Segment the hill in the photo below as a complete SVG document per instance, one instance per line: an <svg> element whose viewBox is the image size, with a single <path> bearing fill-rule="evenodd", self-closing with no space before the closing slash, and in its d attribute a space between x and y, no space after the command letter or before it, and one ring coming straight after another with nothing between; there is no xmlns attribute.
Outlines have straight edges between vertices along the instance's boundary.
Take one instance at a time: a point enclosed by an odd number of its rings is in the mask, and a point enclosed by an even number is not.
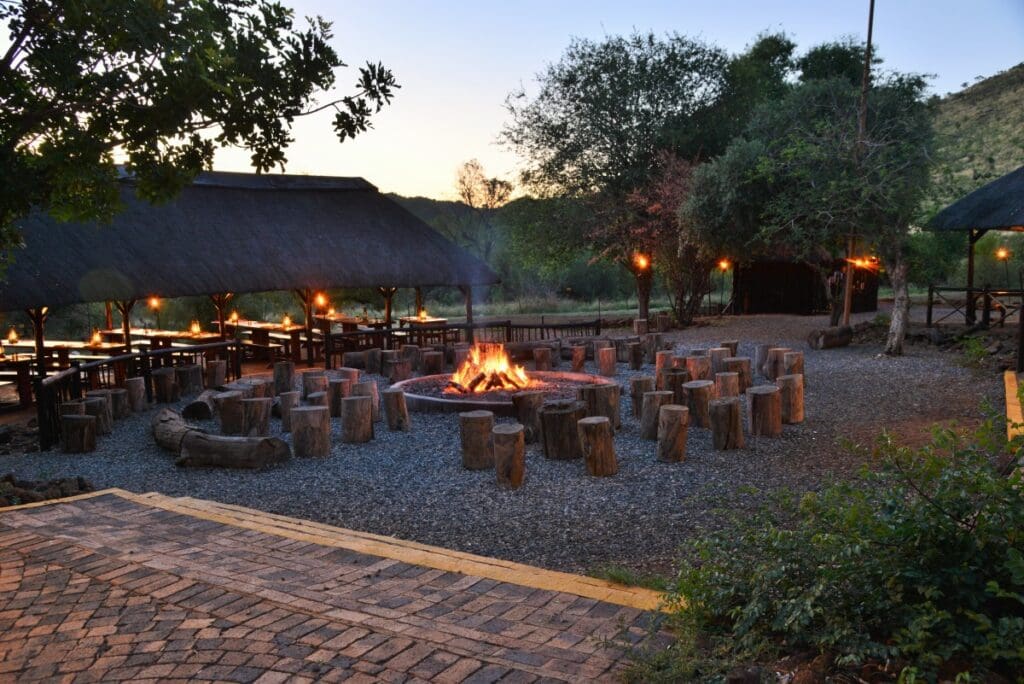
<svg viewBox="0 0 1024 684"><path fill-rule="evenodd" d="M934 100L937 142L935 176L935 195L928 209L934 211L992 180L1024 164L1024 63L977 82L961 91Z"/></svg>

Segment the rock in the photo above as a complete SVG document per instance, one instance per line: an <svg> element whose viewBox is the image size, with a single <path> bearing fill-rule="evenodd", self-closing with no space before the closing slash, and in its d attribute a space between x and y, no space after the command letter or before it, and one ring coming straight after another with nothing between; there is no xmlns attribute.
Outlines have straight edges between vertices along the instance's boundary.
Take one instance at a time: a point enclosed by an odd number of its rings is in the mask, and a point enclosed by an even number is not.
<svg viewBox="0 0 1024 684"><path fill-rule="evenodd" d="M746 666L739 666L730 671L725 678L725 684L760 684L765 673L759 666L752 665Z"/></svg>
<svg viewBox="0 0 1024 684"><path fill-rule="evenodd" d="M8 427L0 429L0 444L5 444L10 443L13 437L13 431Z"/></svg>
<svg viewBox="0 0 1024 684"><path fill-rule="evenodd" d="M996 354L1002 349L1002 343L997 340L984 349L989 355Z"/></svg>
<svg viewBox="0 0 1024 684"><path fill-rule="evenodd" d="M790 684L825 684L826 680L825 675L821 672L816 671L808 667L803 667L795 672Z"/></svg>
<svg viewBox="0 0 1024 684"><path fill-rule="evenodd" d="M942 331L935 327L927 328L927 337L931 344L938 345L942 345L948 342L947 336Z"/></svg>

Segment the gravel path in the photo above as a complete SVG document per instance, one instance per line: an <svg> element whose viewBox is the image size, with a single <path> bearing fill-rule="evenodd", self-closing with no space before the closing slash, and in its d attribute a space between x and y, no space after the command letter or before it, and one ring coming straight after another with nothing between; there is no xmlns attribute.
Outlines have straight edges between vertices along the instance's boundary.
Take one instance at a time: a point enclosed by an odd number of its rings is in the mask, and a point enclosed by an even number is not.
<svg viewBox="0 0 1024 684"><path fill-rule="evenodd" d="M674 335L678 350L714 346L722 339L741 339L741 355L752 355L755 342L773 342L806 350L806 423L785 428L782 438L750 440L745 451L713 452L707 430L690 429L687 460L680 464L661 464L654 457L654 443L638 440L638 424L632 419L628 391L622 395L623 430L615 438L620 473L610 478L588 478L581 462L546 461L537 445L528 445L526 483L518 492L499 491L492 472L472 472L461 469L457 415L413 414L414 430L409 433L391 433L379 423L375 441L362 445L342 444L335 420L333 456L324 460L294 460L281 467L261 472L176 469L171 455L156 447L149 433L150 412L116 423L114 435L101 438L99 451L84 456L55 452L0 457L0 471L32 479L82 474L98 487L119 487L138 492L152 491L210 499L562 570L591 572L604 565L618 565L641 572L669 572L680 548L709 527L721 524L730 514L757 506L768 492L784 487L803 490L817 486L831 474L848 476L861 464L836 442L841 434L869 442L880 429L919 430L927 423L950 419L977 420L985 397L1001 407L1001 378L981 375L956 365L954 358L927 347L911 346L904 358L879 358L876 345L859 345L823 352L808 351L802 337L824 319L784 316L723 318ZM628 386L629 373L621 363L619 380Z"/></svg>

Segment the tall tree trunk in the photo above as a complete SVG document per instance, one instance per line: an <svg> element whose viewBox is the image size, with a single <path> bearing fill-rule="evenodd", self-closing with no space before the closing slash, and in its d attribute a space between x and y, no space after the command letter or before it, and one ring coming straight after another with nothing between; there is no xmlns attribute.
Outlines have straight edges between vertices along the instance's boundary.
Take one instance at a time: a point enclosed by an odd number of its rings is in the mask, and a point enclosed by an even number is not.
<svg viewBox="0 0 1024 684"><path fill-rule="evenodd" d="M884 352L889 355L903 355L903 343L906 335L909 318L909 311L910 299L908 289L908 272L909 266L902 254L897 254L891 258L887 259L887 268L894 293L894 301L890 325Z"/></svg>

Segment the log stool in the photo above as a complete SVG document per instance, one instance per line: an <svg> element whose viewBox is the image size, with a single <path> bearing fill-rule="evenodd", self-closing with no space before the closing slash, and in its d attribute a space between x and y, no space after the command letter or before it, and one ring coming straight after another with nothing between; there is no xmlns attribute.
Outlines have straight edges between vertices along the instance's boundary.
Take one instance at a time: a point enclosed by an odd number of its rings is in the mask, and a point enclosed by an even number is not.
<svg viewBox="0 0 1024 684"><path fill-rule="evenodd" d="M719 346L729 349L728 357L736 357L738 353L739 340L727 340L719 343Z"/></svg>
<svg viewBox="0 0 1024 684"><path fill-rule="evenodd" d="M221 435L243 435L244 422L242 404L243 394L238 391L227 391L213 395L213 400L221 427Z"/></svg>
<svg viewBox="0 0 1024 684"><path fill-rule="evenodd" d="M742 395L752 384L753 376L752 377L751 360L749 357L729 357L723 360L723 366L726 372L734 372L738 374L739 378L739 391Z"/></svg>
<svg viewBox="0 0 1024 684"><path fill-rule="evenodd" d="M724 359L732 356L731 351L725 347L716 347L708 350L708 355L711 365L711 375L709 379L714 377L718 373L724 371Z"/></svg>
<svg viewBox="0 0 1024 684"><path fill-rule="evenodd" d="M411 425L404 392L400 389L394 388L387 388L382 393L384 407L384 411L388 428L392 431L410 431Z"/></svg>
<svg viewBox="0 0 1024 684"><path fill-rule="evenodd" d="M278 394L279 407L281 418L281 428L282 432L291 432L291 419L290 415L292 410L299 405L301 393L297 391L288 391Z"/></svg>
<svg viewBox="0 0 1024 684"><path fill-rule="evenodd" d="M123 388L112 388L108 390L113 417L116 420L128 417L132 414L132 410L127 390Z"/></svg>
<svg viewBox="0 0 1024 684"><path fill-rule="evenodd" d="M246 380L244 384L247 384L251 389L251 394L248 398L273 398L275 395L274 378L254 377Z"/></svg>
<svg viewBox="0 0 1024 684"><path fill-rule="evenodd" d="M227 361L222 359L212 359L207 361L206 366L206 387L213 389L222 387L226 383L227 373Z"/></svg>
<svg viewBox="0 0 1024 684"><path fill-rule="evenodd" d="M365 355L365 368L367 373L376 374L381 374L382 349L378 348L371 348L366 350Z"/></svg>
<svg viewBox="0 0 1024 684"><path fill-rule="evenodd" d="M351 395L358 396L368 396L371 400L371 417L373 422L378 422L382 419L380 405L379 389L377 383L372 380L357 383L351 387Z"/></svg>
<svg viewBox="0 0 1024 684"><path fill-rule="evenodd" d="M776 380L776 385L780 390L781 398L781 422L788 424L795 424L802 423L804 419L804 376L800 374L781 375Z"/></svg>
<svg viewBox="0 0 1024 684"><path fill-rule="evenodd" d="M689 411L690 423L697 427L706 428L710 427L709 410L709 401L714 398L714 391L715 383L710 380L693 380L684 385L687 395L687 404Z"/></svg>
<svg viewBox="0 0 1024 684"><path fill-rule="evenodd" d="M793 350L783 347L773 347L768 352L764 374L766 378L773 381L778 377L785 374L784 360L785 354Z"/></svg>
<svg viewBox="0 0 1024 684"><path fill-rule="evenodd" d="M656 352L663 349L662 334L655 332L654 333L650 333L645 337L647 359L648 363L653 364L656 362Z"/></svg>
<svg viewBox="0 0 1024 684"><path fill-rule="evenodd" d="M657 457L660 462L680 462L685 461L689 419L689 412L687 407L677 404L665 404L660 406L658 414L657 441Z"/></svg>
<svg viewBox="0 0 1024 684"><path fill-rule="evenodd" d="M392 384L409 379L412 375L413 366L411 360L407 359L394 359L389 362L387 376L390 383Z"/></svg>
<svg viewBox="0 0 1024 684"><path fill-rule="evenodd" d="M494 460L492 436L492 431L494 427L494 413L484 410L477 410L468 412L459 413L462 462L463 467L470 470L480 470L494 467Z"/></svg>
<svg viewBox="0 0 1024 684"><path fill-rule="evenodd" d="M657 435L659 413L661 406L672 403L673 395L672 391L650 391L643 394L640 428L640 438L647 440L657 440Z"/></svg>
<svg viewBox="0 0 1024 684"><path fill-rule="evenodd" d="M670 350L661 350L656 352L655 357L655 370L656 386L657 390L665 390L663 370L673 367L673 360L672 362L673 352Z"/></svg>
<svg viewBox="0 0 1024 684"><path fill-rule="evenodd" d="M741 395L740 384L740 375L736 372L718 372L715 377L715 393L718 398L737 397Z"/></svg>
<svg viewBox="0 0 1024 684"><path fill-rule="evenodd" d="M632 325L634 334L641 336L648 334L649 330L648 325L648 320L645 318L638 318L633 320Z"/></svg>
<svg viewBox="0 0 1024 684"><path fill-rule="evenodd" d="M747 390L749 431L752 435L774 437L779 436L782 431L782 423L781 412L782 408L781 391L777 385L763 385L752 387Z"/></svg>
<svg viewBox="0 0 1024 684"><path fill-rule="evenodd" d="M614 475L617 471L617 464L612 435L613 431L611 422L607 416L590 416L577 421L578 434L587 471L589 475L601 477Z"/></svg>
<svg viewBox="0 0 1024 684"><path fill-rule="evenodd" d="M571 368L572 372L580 373L584 371L584 367L586 358L586 347L583 345L573 345L571 348Z"/></svg>
<svg viewBox="0 0 1024 684"><path fill-rule="evenodd" d="M707 356L701 356L691 355L686 357L686 368L689 372L692 381L703 380L708 380L712 377L711 372L711 358Z"/></svg>
<svg viewBox="0 0 1024 684"><path fill-rule="evenodd" d="M272 399L268 397L241 399L242 416L243 420L242 429L242 435L250 437L261 437L269 435L269 422Z"/></svg>
<svg viewBox="0 0 1024 684"><path fill-rule="evenodd" d="M65 414L60 417L61 425L61 443L62 451L66 453L82 453L91 452L96 449L97 417L93 415L85 415Z"/></svg>
<svg viewBox="0 0 1024 684"><path fill-rule="evenodd" d="M663 390L673 392L673 403L677 404L686 405L686 398L685 383L690 381L689 371L685 368L672 367L663 369L664 381Z"/></svg>
<svg viewBox="0 0 1024 684"><path fill-rule="evenodd" d="M351 367L344 366L339 368L335 372L338 377L349 380L350 384L353 385L361 381L361 377L362 373L359 369Z"/></svg>
<svg viewBox="0 0 1024 684"><path fill-rule="evenodd" d="M724 398L714 399L709 402L709 414L713 448L719 450L739 449L744 447L744 439L741 409L741 400L737 395Z"/></svg>
<svg viewBox="0 0 1024 684"><path fill-rule="evenodd" d="M351 388L352 384L350 380L346 378L330 378L328 382L328 404L330 411L332 417L340 417L341 413L341 400L351 394Z"/></svg>
<svg viewBox="0 0 1024 684"><path fill-rule="evenodd" d="M644 357L644 349L642 344L638 342L633 342L626 345L627 349L627 356L630 369L636 371L641 370L643 365Z"/></svg>
<svg viewBox="0 0 1024 684"><path fill-rule="evenodd" d="M351 351L343 353L341 359L343 367L359 369L365 369L366 365L366 358L365 351Z"/></svg>
<svg viewBox="0 0 1024 684"><path fill-rule="evenodd" d="M534 443L540 439L540 423L539 410L544 403L545 395L544 391L530 390L515 392L511 398L516 418L523 427L523 438L525 443Z"/></svg>
<svg viewBox="0 0 1024 684"><path fill-rule="evenodd" d="M374 433L372 416L373 400L371 396L352 393L354 394L342 400L341 418L342 428L342 441L348 443L364 443L373 439Z"/></svg>
<svg viewBox="0 0 1024 684"><path fill-rule="evenodd" d="M617 371L616 366L617 361L616 352L613 347L604 347L597 350L597 358L599 374L605 377L614 377Z"/></svg>
<svg viewBox="0 0 1024 684"><path fill-rule="evenodd" d="M583 454L580 443L577 426L578 421L586 417L586 407L584 403L579 401L546 402L539 410L541 425L541 435L545 457L549 459L562 460L581 458Z"/></svg>
<svg viewBox="0 0 1024 684"><path fill-rule="evenodd" d="M421 361L422 373L425 375L436 375L444 373L444 353L440 351L425 351L421 356Z"/></svg>
<svg viewBox="0 0 1024 684"><path fill-rule="evenodd" d="M154 391L154 398L157 403L170 403L176 401L179 397L178 386L175 380L175 372L173 367L164 367L162 368L154 369L151 374Z"/></svg>
<svg viewBox="0 0 1024 684"><path fill-rule="evenodd" d="M655 378L648 376L638 376L630 379L630 393L632 409L632 414L635 419L639 419L642 413L643 397L645 393L655 391Z"/></svg>
<svg viewBox="0 0 1024 684"><path fill-rule="evenodd" d="M58 411L60 416L67 415L86 415L84 403L81 399L74 399L72 400L64 401L60 403Z"/></svg>
<svg viewBox="0 0 1024 684"><path fill-rule="evenodd" d="M532 351L534 362L535 370L540 371L551 371L551 349L548 347L535 347Z"/></svg>
<svg viewBox="0 0 1024 684"><path fill-rule="evenodd" d="M293 361L279 361L274 364L273 375L274 390L275 396L285 392L291 392L294 388L294 379L295 365Z"/></svg>
<svg viewBox="0 0 1024 684"><path fill-rule="evenodd" d="M125 379L125 389L128 391L129 403L133 412L142 412L148 407L148 403L146 393L146 381L144 377L133 377Z"/></svg>
<svg viewBox="0 0 1024 684"><path fill-rule="evenodd" d="M408 361L412 370L418 370L420 366L420 349L419 345L413 344L402 344L399 349L399 356L401 360Z"/></svg>
<svg viewBox="0 0 1024 684"><path fill-rule="evenodd" d="M463 365L469 357L470 347L468 346L456 346L453 350L453 368L457 369Z"/></svg>
<svg viewBox="0 0 1024 684"><path fill-rule="evenodd" d="M497 483L499 487L510 489L517 489L522 485L525 474L525 448L524 425L515 424L507 424L495 425L492 430L494 461Z"/></svg>
<svg viewBox="0 0 1024 684"><path fill-rule="evenodd" d="M190 396L195 395L203 390L203 368L198 364L187 364L189 365L178 366L174 368L175 374L175 380L179 387L179 396Z"/></svg>
<svg viewBox="0 0 1024 684"><path fill-rule="evenodd" d="M113 421L109 403L109 399L105 396L87 396L83 401L85 413L96 418L95 432L99 435L111 434Z"/></svg>
<svg viewBox="0 0 1024 684"><path fill-rule="evenodd" d="M621 429L620 412L619 408L621 388L616 384L593 384L577 387L577 399L583 402L586 406L586 417L603 416L608 418L613 430Z"/></svg>
<svg viewBox="0 0 1024 684"><path fill-rule="evenodd" d="M395 349L381 350L381 361L380 374L386 377L390 377L390 368L392 363L397 360L402 360L398 350Z"/></svg>
<svg viewBox="0 0 1024 684"><path fill-rule="evenodd" d="M329 407L321 405L314 406L297 406L291 410L292 443L294 455L298 457L326 457L330 455L331 441L331 424Z"/></svg>
<svg viewBox="0 0 1024 684"><path fill-rule="evenodd" d="M328 392L313 392L308 395L306 402L308 406L325 406L329 408L329 401Z"/></svg>
<svg viewBox="0 0 1024 684"><path fill-rule="evenodd" d="M765 373L765 367L768 357L768 351L776 345L772 344L766 344L760 343L755 346L754 367L757 373L764 375Z"/></svg>
<svg viewBox="0 0 1024 684"><path fill-rule="evenodd" d="M307 371L302 374L302 399L307 399L310 393L319 392L326 392L329 388L328 378L325 371Z"/></svg>
<svg viewBox="0 0 1024 684"><path fill-rule="evenodd" d="M804 354L800 351L790 351L785 353L783 363L784 375L790 375L794 374L805 375L804 370ZM806 384L806 377L804 381Z"/></svg>

